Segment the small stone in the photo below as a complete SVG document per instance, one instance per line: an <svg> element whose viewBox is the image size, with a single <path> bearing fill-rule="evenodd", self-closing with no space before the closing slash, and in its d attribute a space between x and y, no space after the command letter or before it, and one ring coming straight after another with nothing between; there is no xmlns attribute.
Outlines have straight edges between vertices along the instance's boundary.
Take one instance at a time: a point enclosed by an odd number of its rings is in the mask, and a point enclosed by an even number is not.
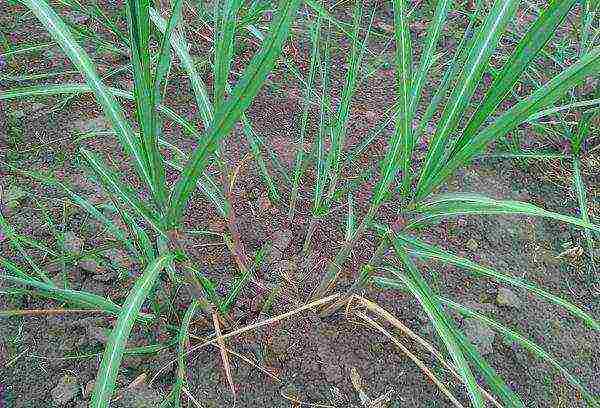
<svg viewBox="0 0 600 408"><path fill-rule="evenodd" d="M78 262L78 266L82 269L86 271L94 274L98 274L101 270L101 268L97 261L96 261L92 259L85 259L87 260L82 260Z"/></svg>
<svg viewBox="0 0 600 408"><path fill-rule="evenodd" d="M34 113L38 112L42 110L47 106L41 103L37 102L35 103L31 103L33 104L29 105L29 111L30 113Z"/></svg>
<svg viewBox="0 0 600 408"><path fill-rule="evenodd" d="M92 394L95 384L95 380L91 380L87 382L85 387L83 391L83 398L87 399Z"/></svg>
<svg viewBox="0 0 600 408"><path fill-rule="evenodd" d="M280 358L285 358L288 352L290 345L291 338L285 333L279 333L273 335L270 340L269 345L269 349L272 353Z"/></svg>
<svg viewBox="0 0 600 408"><path fill-rule="evenodd" d="M502 336L501 340L504 345L514 351L518 350L519 345L518 344L518 343L508 336Z"/></svg>
<svg viewBox="0 0 600 408"><path fill-rule="evenodd" d="M107 344L110 334L110 329L102 327L98 324L102 322L102 318L90 317L86 318L77 320L72 323L73 326L81 327L85 329L85 337L86 337L83 341L89 344L96 342L102 344Z"/></svg>
<svg viewBox="0 0 600 408"><path fill-rule="evenodd" d="M88 337L88 341L90 339L96 340L98 343L105 344L109 341L110 330L102 327L95 326L90 324L86 329L86 333Z"/></svg>
<svg viewBox="0 0 600 408"><path fill-rule="evenodd" d="M103 116L99 116L91 119L84 119L76 121L72 124L72 129L81 133L97 132L109 130L111 129L111 126L107 119Z"/></svg>
<svg viewBox="0 0 600 408"><path fill-rule="evenodd" d="M270 200L269 199L266 194L264 194L259 197L257 201L259 210L262 212L265 212L271 209L272 205Z"/></svg>
<svg viewBox="0 0 600 408"><path fill-rule="evenodd" d="M377 28L381 30L389 33L393 33L394 31L394 27L389 24L383 22L379 22L376 26Z"/></svg>
<svg viewBox="0 0 600 408"><path fill-rule="evenodd" d="M497 294L496 301L499 306L518 308L521 306L521 302L518 296L514 292L507 288L499 289Z"/></svg>
<svg viewBox="0 0 600 408"><path fill-rule="evenodd" d="M294 384L291 383L281 388L281 393L289 398L293 398L298 399L301 395L298 389Z"/></svg>
<svg viewBox="0 0 600 408"><path fill-rule="evenodd" d="M464 330L467 337L474 345L478 350L481 355L487 355L493 352L492 344L495 337L495 332L486 325L482 323L478 320L473 318L468 318L464 320Z"/></svg>
<svg viewBox="0 0 600 408"><path fill-rule="evenodd" d="M126 356L123 360L123 364L122 362L123 367L133 369L138 369L143 362L143 358L139 356Z"/></svg>
<svg viewBox="0 0 600 408"><path fill-rule="evenodd" d="M119 82L120 86L124 89L128 91L133 91L134 87L134 82L131 80L127 78L124 79L120 81Z"/></svg>
<svg viewBox="0 0 600 408"><path fill-rule="evenodd" d="M80 339L79 339L75 336L69 336L64 339L64 340L59 346L59 350L69 352L75 350L77 347Z"/></svg>
<svg viewBox="0 0 600 408"><path fill-rule="evenodd" d="M64 249L68 251L73 253L78 254L83 250L84 241L73 232L68 230L63 236L64 242Z"/></svg>
<svg viewBox="0 0 600 408"><path fill-rule="evenodd" d="M64 375L59 381L55 388L51 391L51 395L53 400L55 404L59 405L63 405L70 401L74 398L77 393L78 389L77 379L75 377L68 375Z"/></svg>
<svg viewBox="0 0 600 408"><path fill-rule="evenodd" d="M114 406L133 408L154 408L159 406L162 399L160 395L146 384L144 383L132 388L126 388L123 392L121 400Z"/></svg>

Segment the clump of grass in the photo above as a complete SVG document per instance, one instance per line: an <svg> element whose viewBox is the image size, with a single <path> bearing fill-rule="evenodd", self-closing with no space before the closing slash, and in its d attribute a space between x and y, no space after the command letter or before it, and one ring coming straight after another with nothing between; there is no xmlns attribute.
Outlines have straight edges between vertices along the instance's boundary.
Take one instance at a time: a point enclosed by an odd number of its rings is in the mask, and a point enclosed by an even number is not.
<svg viewBox="0 0 600 408"><path fill-rule="evenodd" d="M468 341L444 306L481 320L516 341L559 370L592 406L599 406L583 384L538 345L517 332L437 294L412 259L413 255L437 260L502 283L519 287L570 312L594 331L600 331L600 323L581 308L525 280L512 277L422 241L416 235L432 221L462 215L514 214L552 219L583 229L590 256L600 227L590 222L580 160L596 109L584 112L570 141L574 183L582 216L578 218L546 210L533 204L462 193L436 194L455 172L486 153L487 146L506 137L521 124L562 108L554 107L587 78L600 73L600 49L594 46L593 1L584 2L580 58L549 81L537 84L531 93L514 104L510 99L513 90L543 52L546 45L574 7L577 0L560 0L549 3L520 40L477 105L473 99L502 37L507 35L521 2L517 0L495 0L487 12L480 2L448 67L439 66L438 51L440 38L454 4L453 0L438 0L418 62L410 32L411 12L405 0L392 0L396 99L381 124L351 151L344 151L354 96L370 75L361 73L376 9L364 29L363 2L355 1L350 24L339 22L326 7L312 0L306 3L315 15L310 30L311 48L307 79L281 51L291 34L300 0L280 0L266 36L257 25L266 9L256 6L244 12L242 0L223 0L212 13L214 44L212 96L200 75L182 29L183 0L172 0L168 21L146 1L126 0L127 34L97 7L88 12L121 42L110 49L127 49L134 81L133 93L106 86L96 67L67 24L45 0L22 0L69 58L86 82L9 89L0 93L0 99L93 93L142 186L138 189L95 152L83 148L79 151L91 172L111 197L115 209L129 227L129 237L95 206L54 177L12 168L15 172L60 187L70 199L102 224L145 268L122 306L98 295L59 287L25 250L23 242L38 247L33 240L24 241L0 215L0 226L33 273L1 256L0 263L7 272L1 278L56 300L119 316L103 355L90 407L109 407L128 335L135 323L155 320L159 317L138 312L164 270L172 282L185 281L194 299L177 330L178 374L168 401L179 407L181 392L185 393L185 358L191 320L198 309L212 322L230 388L235 391L224 340L246 330L241 329L221 335L221 326L239 293L252 283L263 253L252 260L246 255L236 219L233 192L237 169L228 169L220 148L240 122L249 148L274 204L283 201L281 192L289 188L288 220L294 223L301 191L312 191L311 213L302 254L310 250L314 233L340 202L347 206L343 246L329 263L314 293L312 306L319 305L322 317L335 313L370 282L389 290L403 290L414 296L428 315L451 358L454 371L466 387L473 406L483 407L490 395L475 380L482 375L492 395L507 407L526 405ZM291 174L281 167L275 153L267 150L270 162L264 157L265 144L245 114L277 63L281 59L305 88L297 152ZM216 294L214 283L195 269L181 241L185 214L193 194L199 188L228 225L223 238L234 258L241 277L224 298ZM359 267L354 284L341 296L328 296L350 255L370 230L379 233L378 247L369 261ZM170 72L177 68L173 55L189 79L200 121L199 125L168 108ZM342 95L336 108L331 101L331 37L338 29L351 43ZM342 178L343 170L356 165L366 150L392 120L394 125L383 160L353 183ZM236 36L246 29L261 45L231 87ZM180 125L199 145L188 155L165 139L163 122L166 118ZM376 186L363 215L359 214L352 191L363 188L367 180ZM317 132L312 151L305 151L310 111L315 99L319 111ZM434 69L444 70L440 87L426 106L425 88ZM392 202L400 217L389 226L377 223L382 207ZM116 98L131 99L135 104L135 127ZM304 182L306 171L312 165L316 173L313 187ZM168 166L179 173L173 185L165 180ZM426 157L418 161L416 146L426 145ZM569 101L566 106L584 108L594 103ZM213 163L219 169L220 181L206 170ZM428 125L436 125L430 141L423 137ZM383 255L392 249L395 265L389 264ZM153 39L159 44L155 59L150 51ZM66 5L87 12L78 2L71 0ZM149 201L140 199L141 191L148 191ZM445 393L455 406L460 405L450 393ZM365 300L372 311L384 312ZM271 169L276 167L282 177L276 177ZM510 108L498 110L506 102Z"/></svg>

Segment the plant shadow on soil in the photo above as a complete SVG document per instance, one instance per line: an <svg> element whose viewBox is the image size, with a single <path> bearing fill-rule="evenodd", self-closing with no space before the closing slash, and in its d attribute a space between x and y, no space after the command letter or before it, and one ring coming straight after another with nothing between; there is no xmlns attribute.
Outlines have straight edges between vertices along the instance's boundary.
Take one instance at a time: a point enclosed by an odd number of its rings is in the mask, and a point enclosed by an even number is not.
<svg viewBox="0 0 600 408"><path fill-rule="evenodd" d="M408 358L386 337L342 313L325 322L309 311L234 338L226 343L231 350L260 364L271 376L232 354L231 359L238 407L296 407L288 398L335 407L362 406L350 379L350 370L355 367L363 379L367 394L374 399L393 389L391 407L445 407L451 404ZM0 318L0 392L10 408L51 406L84 407L89 396L89 385L97 371L107 331L114 319L85 315ZM565 297L594 316L600 316L598 299L584 258L555 257L567 248L584 244L582 233L545 220L508 217L466 217L445 221L427 229L422 238L513 275L527 278L553 293ZM310 210L310 192L304 190L296 225L285 225L286 205L271 206L254 164L243 167L235 190L239 226L249 253L274 240L283 243L282 253L271 254L261 276L269 286L281 285L281 295L265 317L275 316L302 305L320 280L324 260L332 258L342 237L343 214L339 211L321 223L311 247L316 249L306 259L299 256ZM504 288L488 279L475 278L451 266L417 260L436 290L529 335L573 370L595 395L600 394L598 353L600 338L566 314L527 293L513 289L516 300L499 304L498 295ZM78 124L104 127L98 108L90 97L78 97L66 110L45 114L50 102L19 101L0 105L0 149L10 158L14 149L6 132L15 126L22 138L14 164L22 168L57 171L76 186L79 192L98 204L107 198L85 174L73 153ZM577 203L568 183L556 185L548 181L546 164L521 168L510 161L484 160L460 171L446 186L447 190L476 192L495 197L525 200L562 213L575 213ZM528 407L584 406L572 388L550 367L500 336L476 336L476 340L489 361L522 397ZM33 198L43 196L61 231L73 231L84 240L84 252L107 244L104 232L77 207L63 207L61 192L0 169L2 188L17 184L30 194L5 216L14 229L53 246L52 236ZM292 165L298 117L301 91L285 82L277 92L266 86L248 113L256 129L281 156L285 166ZM224 407L234 405L216 347L208 346L188 356L188 391L205 407ZM366 129L372 128L390 103L389 96L393 86L393 70L382 69L371 78L368 86L360 91L352 111L360 118L352 123L348 138L349 148L358 141ZM381 305L442 351L428 317L406 293L368 289L362 294ZM225 246L203 247L204 240L190 236L185 242L196 264L223 289L233 283L236 271ZM73 264L64 271L71 287L96 293L122 302L132 284L131 276L112 276L105 280ZM120 391L145 372L148 380L176 358L173 346L149 355L126 355L117 381ZM161 371L150 387L123 396L113 406L135 407L153 406L172 386L176 365ZM197 194L186 216L187 227L224 228L219 216L201 195ZM57 303L29 295L5 294L12 291L0 280L0 309L56 309ZM376 239L371 236L354 251L335 288L340 291L351 283L357 268L372 252ZM243 293L231 315L240 327L257 321L260 307L251 290ZM174 335L161 323L133 331L128 348L163 342ZM464 391L427 354L401 335L399 339L447 382L460 401L467 401ZM110 136L83 140L84 145L112 157L126 175L129 170ZM165 280L156 296L164 305L169 297L179 315L190 302L186 291L170 287ZM232 166L238 164L248 151L238 131L224 147L224 155ZM164 134L181 147L191 144L179 130L169 127ZM210 332L209 324L198 317L190 332L199 338ZM183 112L192 103L191 94L181 91L175 103ZM21 61L42 70L49 62L43 57ZM1 254L20 260L6 241L0 243ZM367 161L376 160L385 143L374 145ZM391 205L379 220L388 223L396 218ZM173 89L187 89L185 78L174 79ZM54 67L67 66L56 49ZM3 28L8 24L9 6L3 6ZM567 163L559 169L567 180L571 175ZM124 260L129 271L137 271L140 265ZM65 377L75 378L76 387L65 386ZM45 264L44 254L33 252L34 259ZM463 329L472 324L455 315ZM595 201L599 192L596 187L588 195ZM589 178L588 186L597 186L597 180ZM45 149L32 148L52 141Z"/></svg>

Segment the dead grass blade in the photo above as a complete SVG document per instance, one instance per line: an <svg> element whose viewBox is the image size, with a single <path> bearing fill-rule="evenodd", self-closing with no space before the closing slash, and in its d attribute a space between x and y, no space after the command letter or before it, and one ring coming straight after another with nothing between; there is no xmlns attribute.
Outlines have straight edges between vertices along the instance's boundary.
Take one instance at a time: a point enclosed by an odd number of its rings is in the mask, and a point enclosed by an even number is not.
<svg viewBox="0 0 600 408"><path fill-rule="evenodd" d="M222 339L222 335L219 320L217 313L212 314L213 325L215 332L217 336L217 342L220 352L224 370L226 375L229 386L233 396L234 402L234 406L237 399L237 396L235 390L228 353L226 347L225 341Z"/></svg>
<svg viewBox="0 0 600 408"><path fill-rule="evenodd" d="M204 408L193 396L186 387L182 387L182 390L184 393L188 398L194 405L195 407L200 408Z"/></svg>
<svg viewBox="0 0 600 408"><path fill-rule="evenodd" d="M433 373L422 361L409 350L396 338L384 328L376 322L361 312L354 312L354 315L362 319L390 339L403 353L409 357L440 390L452 403L456 408L465 408L453 395L448 389Z"/></svg>
<svg viewBox="0 0 600 408"><path fill-rule="evenodd" d="M190 348L185 355L188 355L195 351L212 344L218 344L219 341L222 341L239 335L256 329L260 327L269 325L288 318L309 309L315 308L319 306L330 302L336 299L341 295L338 294L334 294L327 297L313 301L305 305L290 311L274 317L257 322L251 325L246 326L223 335L217 335L217 337ZM170 361L157 371L150 382L150 384L165 370L174 364L178 360L176 359Z"/></svg>
<svg viewBox="0 0 600 408"><path fill-rule="evenodd" d="M441 353L434 348L431 344L415 333L389 312L377 304L365 298L356 295L349 300L349 306L353 299L355 299L362 305L372 312L378 315L388 321L392 325L406 335L414 340L429 352L458 380L462 383L462 381L454 366L446 361ZM481 387L479 387L483 396L489 400L492 404L498 408L504 408L500 404L491 394Z"/></svg>

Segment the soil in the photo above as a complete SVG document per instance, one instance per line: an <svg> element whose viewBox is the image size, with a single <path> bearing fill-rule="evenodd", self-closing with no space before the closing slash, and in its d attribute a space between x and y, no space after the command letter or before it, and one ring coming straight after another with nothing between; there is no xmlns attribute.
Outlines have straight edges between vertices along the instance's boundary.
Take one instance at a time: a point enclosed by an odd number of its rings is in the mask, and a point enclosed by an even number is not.
<svg viewBox="0 0 600 408"><path fill-rule="evenodd" d="M344 312L324 321L311 310L228 340L236 397L231 394L217 347L208 346L192 352L187 359L187 391L205 407L235 407L363 406L349 376L355 368L362 378L367 395L373 400L391 391L389 407L448 407L451 403L389 339ZM228 168L240 167L233 194L235 211L245 249L250 256L266 244L278 242L277 251L271 251L260 275L265 285L281 289L270 310L260 313L264 299L251 288L243 292L231 313L233 330L305 305L344 237L345 205L318 224L308 257L300 255L310 216L313 170L308 170L294 224L286 223L287 202L271 203L254 161L244 160L249 150L240 128L222 147ZM88 313L55 315L0 317L0 408L86 406L113 318ZM582 232L551 221L512 216L462 217L444 221L418 232L420 238L517 277L522 277L575 304L600 319L599 284L586 251L585 239ZM85 169L84 161L74 152L84 146L107 157L131 183L139 183L111 134L82 138L82 130L106 130L110 128L90 95L81 95L56 110L60 97L3 102L0 106L0 159L22 169L53 172L96 205L109 200ZM599 397L600 337L568 314L529 293L504 286L445 264L416 260L432 287L444 296L482 311L541 344ZM24 178L2 165L0 169L0 187L4 193L17 185L28 195L2 207L5 218L15 230L59 251L53 229L82 240L83 248L69 247L79 256L93 256L118 262L117 272L85 263L54 266L53 279L72 288L92 292L122 303L141 267L140 261L118 253L108 234L81 209L69 203L61 190ZM524 161L484 158L459 171L442 189L481 193L492 197L523 200L560 213L578 215L577 198L572 186L572 170L570 161ZM522 348L460 316L454 315L489 361L529 407L585 407L579 395L554 369ZM163 345L158 352L126 355L117 380L119 399L112 406L155 407L170 390L176 374L176 348L168 344L175 334L164 321L135 328L127 347ZM286 169L292 168L302 106L302 90L280 65L247 112L255 130L276 153ZM352 148L377 124L394 99L393 47L388 29L394 20L389 5L380 5L374 21L379 36L373 36L368 49L384 62L360 89L353 104L346 148ZM39 81L18 79L19 75L72 69L57 46L34 53L19 54L0 65L0 90L36 83L81 82L79 76L66 73ZM197 268L217 283L217 291L223 295L234 282L238 271L227 247L210 238L188 234L184 237L185 247ZM369 288L360 293L389 311L441 351L443 347L424 311L408 293ZM12 46L48 42L49 38L24 8L4 1L0 5L0 28ZM144 311L157 307L177 326L191 299L185 289L164 277ZM60 303L40 298L0 279L0 310L62 308ZM201 229L223 231L225 224L209 201L197 192L186 214L184 230ZM195 120L194 100L184 73L175 71L167 93L170 106ZM353 252L334 289L340 292L351 284L359 266L371 256L378 239L369 234ZM469 400L460 385L425 351L408 338L389 329L439 376L462 403ZM584 155L583 168L592 220L599 209L598 151ZM526 125L514 133L531 148L559 150L563 140ZM304 24L300 22L286 54L305 74L310 49ZM348 41L341 38L333 53L332 99L338 102L343 84ZM563 59L564 43L577 47L573 26L580 20L577 6L547 49ZM419 5L411 30L418 54L432 10L427 2L414 2ZM388 137L379 137L354 169L344 171L345 180L382 157ZM453 12L449 29L444 32L443 48L451 53L466 22L464 12ZM189 152L195 145L176 125L166 122L164 136L170 142ZM211 321L198 314L191 327L192 347L212 334ZM104 75L126 61L99 51L87 45ZM213 35L202 28L187 32L194 55L208 56L204 37ZM257 46L250 41L240 40L234 71L240 72ZM0 239L1 255L25 267L26 262L5 239ZM50 271L55 259L38 249L28 254ZM394 202L384 208L378 221L391 224L397 217ZM512 32L521 35L533 12L525 8ZM364 212L373 183L356 193L359 209ZM132 83L125 74L109 78L110 84L127 89ZM337 17L349 22L352 9L338 6ZM99 4L112 16L118 11L118 1ZM505 42L494 65L504 60L512 44ZM316 109L309 120L309 135L316 133ZM546 62L544 74L550 78L557 68ZM202 74L211 90L211 72L203 67ZM439 81L439 72L426 89L432 93ZM490 147L490 153L504 150L506 142ZM471 1L458 8L471 11ZM194 407L184 394L184 406ZM42 204L54 224L47 221ZM517 92L527 94L526 84ZM178 176L169 172L169 182ZM92 29L98 24L85 20ZM140 385L127 389L141 378ZM115 214L106 213L122 224ZM132 105L124 104L131 115Z"/></svg>

